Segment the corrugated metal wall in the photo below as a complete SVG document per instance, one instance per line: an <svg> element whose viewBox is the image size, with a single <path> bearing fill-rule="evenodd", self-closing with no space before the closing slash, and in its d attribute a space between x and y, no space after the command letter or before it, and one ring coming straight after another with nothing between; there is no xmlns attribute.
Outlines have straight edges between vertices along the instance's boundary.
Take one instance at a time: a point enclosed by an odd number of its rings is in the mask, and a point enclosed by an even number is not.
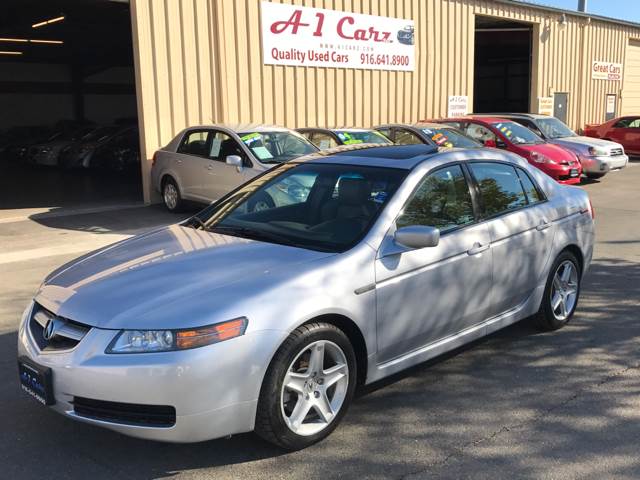
<svg viewBox="0 0 640 480"><path fill-rule="evenodd" d="M621 93L621 82L591 79L590 67L593 60L623 63L629 37L640 37L640 29L567 14L566 25L560 26L559 13L489 0L297 0L286 3L400 18L414 19L416 28L416 69L410 72L263 65L260 41L260 0L131 0L139 107L144 158L149 159L157 148L166 143L181 129L189 125L220 122L247 122L270 123L288 126L343 125L367 126L388 121L409 122L446 115L448 95L467 95L473 106L474 31L475 15L495 16L534 24L532 88L532 107L537 109L537 96L548 96L555 91L569 93L568 123L575 128L585 123L604 120L606 93ZM149 162L143 162L146 201L150 199L148 185Z"/></svg>

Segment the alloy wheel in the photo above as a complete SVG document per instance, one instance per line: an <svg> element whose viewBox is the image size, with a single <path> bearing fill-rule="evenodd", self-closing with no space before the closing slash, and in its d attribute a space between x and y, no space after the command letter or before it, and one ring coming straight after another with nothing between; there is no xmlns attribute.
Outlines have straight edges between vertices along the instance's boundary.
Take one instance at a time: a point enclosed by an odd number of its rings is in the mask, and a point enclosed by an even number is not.
<svg viewBox="0 0 640 480"><path fill-rule="evenodd" d="M296 356L287 370L282 387L280 401L282 414L286 424L290 430L299 435L306 436L317 434L326 428L334 419L342 407L346 396L349 384L349 369L345 354L340 347L331 341L319 340L304 347Z"/></svg>
<svg viewBox="0 0 640 480"><path fill-rule="evenodd" d="M577 301L578 291L578 272L576 266L570 260L566 260L558 266L554 275L550 294L551 306L553 313L557 320L564 321L568 318L573 311Z"/></svg>
<svg viewBox="0 0 640 480"><path fill-rule="evenodd" d="M177 205L178 199L178 193L176 187L170 182L165 185L163 194L163 198L166 206L171 210L175 209Z"/></svg>

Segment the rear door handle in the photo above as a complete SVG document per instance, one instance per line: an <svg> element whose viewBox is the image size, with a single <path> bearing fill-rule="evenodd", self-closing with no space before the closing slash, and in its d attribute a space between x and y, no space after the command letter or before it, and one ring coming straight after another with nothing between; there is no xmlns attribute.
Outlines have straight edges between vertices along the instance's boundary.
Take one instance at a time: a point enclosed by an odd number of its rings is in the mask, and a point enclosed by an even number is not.
<svg viewBox="0 0 640 480"><path fill-rule="evenodd" d="M547 229L552 226L552 223L547 221L546 219L541 219L541 220L538 226L536 226L536 229L539 231L543 231Z"/></svg>
<svg viewBox="0 0 640 480"><path fill-rule="evenodd" d="M472 248L467 251L468 255L476 255L485 251L489 249L490 248L490 244L481 245L479 242L475 242Z"/></svg>

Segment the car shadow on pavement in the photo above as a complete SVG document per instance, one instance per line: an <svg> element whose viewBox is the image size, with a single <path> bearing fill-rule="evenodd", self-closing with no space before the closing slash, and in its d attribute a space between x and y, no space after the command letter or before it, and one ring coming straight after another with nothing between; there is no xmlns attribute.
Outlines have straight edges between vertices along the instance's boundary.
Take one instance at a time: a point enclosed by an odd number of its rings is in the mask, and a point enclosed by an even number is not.
<svg viewBox="0 0 640 480"><path fill-rule="evenodd" d="M61 471L66 478L169 478L182 472L208 468L216 478L363 478L395 478L411 474L467 478L480 468L500 467L498 477L521 478L541 477L536 465L607 455L610 448L617 455L635 449L640 427L624 405L636 399L640 385L623 385L621 372L638 367L640 264L614 260L601 260L593 264L585 280L580 307L571 324L556 332L541 333L528 319L439 358L362 389L340 427L326 440L301 452L286 453L249 434L195 444L164 444L128 438L110 431L71 421L38 405L19 390L16 369L16 332L0 336L0 370L5 381L0 389L2 435L0 441L0 456L7 479L44 478ZM631 451L628 459L609 466L604 476L638 476L640 459ZM611 394L617 403L598 401L597 392ZM474 470L451 473L477 463ZM512 436L522 434L521 445ZM607 437L621 435L619 443ZM582 402L582 408L569 408Z"/></svg>

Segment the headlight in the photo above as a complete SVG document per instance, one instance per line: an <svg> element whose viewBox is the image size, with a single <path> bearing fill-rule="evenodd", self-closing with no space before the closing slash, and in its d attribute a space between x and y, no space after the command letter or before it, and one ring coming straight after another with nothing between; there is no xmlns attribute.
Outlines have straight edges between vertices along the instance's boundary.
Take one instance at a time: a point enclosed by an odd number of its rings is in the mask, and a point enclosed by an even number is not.
<svg viewBox="0 0 640 480"><path fill-rule="evenodd" d="M109 345L105 353L111 354L128 353L142 353L172 351L189 349L209 345L240 336L245 333L248 322L247 318L241 317L236 319L203 327L192 329L168 330L121 330Z"/></svg>
<svg viewBox="0 0 640 480"><path fill-rule="evenodd" d="M605 149L601 147L590 147L589 146L588 151L591 156L608 156L609 152Z"/></svg>
<svg viewBox="0 0 640 480"><path fill-rule="evenodd" d="M537 152L532 152L531 154L531 158L534 162L539 163L555 163L555 162L546 156Z"/></svg>

